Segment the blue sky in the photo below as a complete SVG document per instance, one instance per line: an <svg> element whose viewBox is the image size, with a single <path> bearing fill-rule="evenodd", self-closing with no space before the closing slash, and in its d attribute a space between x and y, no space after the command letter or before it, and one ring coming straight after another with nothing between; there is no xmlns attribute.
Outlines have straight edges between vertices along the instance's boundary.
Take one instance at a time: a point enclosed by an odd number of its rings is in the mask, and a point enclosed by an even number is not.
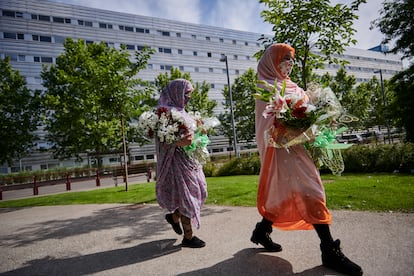
<svg viewBox="0 0 414 276"><path fill-rule="evenodd" d="M209 25L258 33L272 34L271 30L272 26L263 22L260 13L266 6L259 4L259 0L50 0L52 1L122 12L175 20L192 23ZM383 37L378 30L369 30L370 22L379 17L379 10L381 9L383 0L367 0L367 3L361 5L358 14L360 18L353 26L357 31L355 38L359 42L353 47L365 49L378 45ZM350 0L333 0L332 3L344 3L351 2Z"/></svg>

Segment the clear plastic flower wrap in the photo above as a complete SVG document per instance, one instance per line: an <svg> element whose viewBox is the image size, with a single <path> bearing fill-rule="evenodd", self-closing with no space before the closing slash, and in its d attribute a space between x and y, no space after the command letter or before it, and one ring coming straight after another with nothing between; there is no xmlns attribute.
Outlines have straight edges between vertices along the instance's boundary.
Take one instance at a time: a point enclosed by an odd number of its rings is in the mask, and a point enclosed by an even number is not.
<svg viewBox="0 0 414 276"><path fill-rule="evenodd" d="M266 144L272 147L289 149L290 147L300 144L306 144L307 148L312 155L317 165L324 165L331 169L334 174L340 174L344 168L342 156L340 150L350 147L352 144L341 144L336 141L336 135L347 129L345 128L336 129L336 121L343 113L343 109L339 101L333 92L329 87L323 87L313 84L309 88L304 95L297 95L285 94L285 89L286 85L284 81L281 90L279 91L276 84L272 85L264 81L259 81L258 93L254 95L258 99L268 102L263 113L264 118L274 117L274 121L271 127L265 133Z"/></svg>

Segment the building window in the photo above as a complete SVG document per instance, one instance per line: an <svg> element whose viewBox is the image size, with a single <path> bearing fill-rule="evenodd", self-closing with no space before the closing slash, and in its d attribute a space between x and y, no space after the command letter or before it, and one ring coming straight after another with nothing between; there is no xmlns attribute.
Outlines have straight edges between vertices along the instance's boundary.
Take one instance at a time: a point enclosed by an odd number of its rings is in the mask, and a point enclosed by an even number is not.
<svg viewBox="0 0 414 276"><path fill-rule="evenodd" d="M40 62L40 57L38 56L34 56L34 62Z"/></svg>
<svg viewBox="0 0 414 276"><path fill-rule="evenodd" d="M239 70L236 69L235 72L236 75L239 75Z"/></svg>
<svg viewBox="0 0 414 276"><path fill-rule="evenodd" d="M184 71L184 66L179 66L179 70L182 71Z"/></svg>
<svg viewBox="0 0 414 276"><path fill-rule="evenodd" d="M215 84L210 84L210 86L213 90L215 88Z"/></svg>
<svg viewBox="0 0 414 276"><path fill-rule="evenodd" d="M164 31L158 30L157 32L163 36L170 36L170 32L166 31Z"/></svg>
<svg viewBox="0 0 414 276"><path fill-rule="evenodd" d="M170 65L160 65L160 69L163 70L164 70L168 71L172 69L172 66Z"/></svg>
<svg viewBox="0 0 414 276"><path fill-rule="evenodd" d="M250 56L246 56L246 60L250 60Z"/></svg>
<svg viewBox="0 0 414 276"><path fill-rule="evenodd" d="M55 36L55 43L58 43L63 44L65 41L65 37L57 36Z"/></svg>
<svg viewBox="0 0 414 276"><path fill-rule="evenodd" d="M158 51L162 53L164 53L171 54L172 52L171 48L159 48Z"/></svg>
<svg viewBox="0 0 414 276"><path fill-rule="evenodd" d="M25 55L18 55L18 61L21 61L22 62L26 60L25 57Z"/></svg>
<svg viewBox="0 0 414 276"><path fill-rule="evenodd" d="M236 45L236 40L232 40L232 44L235 45Z"/></svg>
<svg viewBox="0 0 414 276"><path fill-rule="evenodd" d="M50 22L50 16L43 15L39 15L38 18L39 21L45 21Z"/></svg>
<svg viewBox="0 0 414 276"><path fill-rule="evenodd" d="M213 73L211 72L213 72L213 68L209 68L209 72Z"/></svg>
<svg viewBox="0 0 414 276"><path fill-rule="evenodd" d="M196 39L196 35L192 35L190 36L194 39Z"/></svg>
<svg viewBox="0 0 414 276"><path fill-rule="evenodd" d="M124 26L123 25L119 25L119 30L124 30Z"/></svg>
<svg viewBox="0 0 414 276"><path fill-rule="evenodd" d="M195 67L195 72L199 72L199 68L197 67Z"/></svg>
<svg viewBox="0 0 414 276"><path fill-rule="evenodd" d="M181 37L181 33L176 33L176 37Z"/></svg>
<svg viewBox="0 0 414 276"><path fill-rule="evenodd" d="M125 31L132 32L134 31L134 28L130 26L125 26Z"/></svg>
<svg viewBox="0 0 414 276"><path fill-rule="evenodd" d="M69 18L65 18L65 23L67 24L71 24L71 19Z"/></svg>
<svg viewBox="0 0 414 276"><path fill-rule="evenodd" d="M39 36L37 35L32 35L32 40L34 41L38 41L39 40Z"/></svg>
<svg viewBox="0 0 414 276"><path fill-rule="evenodd" d="M24 34L18 33L17 35L17 39L24 40Z"/></svg>
<svg viewBox="0 0 414 276"><path fill-rule="evenodd" d="M234 60L238 60L238 55L234 55L233 58Z"/></svg>
<svg viewBox="0 0 414 276"><path fill-rule="evenodd" d="M135 45L127 44L126 47L127 50L135 50Z"/></svg>
<svg viewBox="0 0 414 276"><path fill-rule="evenodd" d="M4 32L3 35L4 38L12 39L16 39L16 33L8 33Z"/></svg>
<svg viewBox="0 0 414 276"><path fill-rule="evenodd" d="M197 56L197 51L193 51L193 55L196 56Z"/></svg>
<svg viewBox="0 0 414 276"><path fill-rule="evenodd" d="M60 17L53 17L53 22L60 23L64 23L64 18Z"/></svg>
<svg viewBox="0 0 414 276"><path fill-rule="evenodd" d="M15 13L14 11L6 10L2 10L2 15L5 16L11 17L15 17Z"/></svg>
<svg viewBox="0 0 414 276"><path fill-rule="evenodd" d="M152 70L153 69L153 65L151 64L147 64L147 69Z"/></svg>
<svg viewBox="0 0 414 276"><path fill-rule="evenodd" d="M107 24L105 23L99 23L99 28L103 28L106 29L107 28Z"/></svg>
<svg viewBox="0 0 414 276"><path fill-rule="evenodd" d="M212 57L212 56L211 52L208 52L207 55L208 57Z"/></svg>
<svg viewBox="0 0 414 276"><path fill-rule="evenodd" d="M82 20L78 20L78 25L82 25L83 26L84 25L84 21Z"/></svg>
<svg viewBox="0 0 414 276"><path fill-rule="evenodd" d="M210 41L210 37L206 37L206 40L209 41Z"/></svg>
<svg viewBox="0 0 414 276"><path fill-rule="evenodd" d="M182 49L178 49L178 54L183 54L183 50Z"/></svg>
<svg viewBox="0 0 414 276"><path fill-rule="evenodd" d="M136 28L136 32L141 33L149 33L149 29L140 28Z"/></svg>
<svg viewBox="0 0 414 276"><path fill-rule="evenodd" d="M223 38L219 38L219 41L222 43L224 43L224 39Z"/></svg>
<svg viewBox="0 0 414 276"><path fill-rule="evenodd" d="M245 46L248 46L248 42L245 42Z"/></svg>
<svg viewBox="0 0 414 276"><path fill-rule="evenodd" d="M38 20L38 15L34 14L31 14L31 19L36 20Z"/></svg>
<svg viewBox="0 0 414 276"><path fill-rule="evenodd" d="M40 41L43 42L51 42L51 37L49 36L40 36Z"/></svg>
<svg viewBox="0 0 414 276"><path fill-rule="evenodd" d="M46 63L52 63L53 62L53 58L51 57L41 57L41 62Z"/></svg>

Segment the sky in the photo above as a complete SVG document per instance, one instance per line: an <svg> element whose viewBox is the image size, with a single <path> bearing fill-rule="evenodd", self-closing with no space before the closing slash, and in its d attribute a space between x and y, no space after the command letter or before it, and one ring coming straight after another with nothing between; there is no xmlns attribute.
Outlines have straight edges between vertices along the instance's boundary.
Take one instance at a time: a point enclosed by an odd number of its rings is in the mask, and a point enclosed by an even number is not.
<svg viewBox="0 0 414 276"><path fill-rule="evenodd" d="M175 20L184 22L200 24L232 29L270 35L273 35L270 24L264 22L259 13L266 7L257 0L51 0L51 1L84 6L127 13L154 17ZM371 30L369 29L371 21L380 17L379 11L382 7L383 0L367 0L367 3L361 5L358 12L359 18L354 24L354 27L357 31L354 38L359 42L352 47L363 49L367 49L380 44L383 36L377 29ZM332 4L341 3L343 4L352 2L349 0L332 0Z"/></svg>

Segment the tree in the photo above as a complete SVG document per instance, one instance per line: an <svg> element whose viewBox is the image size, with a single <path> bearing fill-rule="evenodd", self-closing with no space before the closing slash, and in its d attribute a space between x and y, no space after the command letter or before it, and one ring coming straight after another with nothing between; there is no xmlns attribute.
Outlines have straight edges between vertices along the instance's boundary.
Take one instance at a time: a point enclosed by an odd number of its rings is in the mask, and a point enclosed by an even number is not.
<svg viewBox="0 0 414 276"><path fill-rule="evenodd" d="M300 85L306 90L313 69L323 68L324 62L335 63L342 63L336 56L342 54L346 47L356 43L356 40L352 38L355 33L353 26L353 21L359 17L354 12L358 10L359 5L367 0L356 0L352 1L349 7L345 4L338 4L332 7L329 0L260 0L260 2L268 6L269 10L263 10L261 14L265 21L273 25L274 37L270 39L261 38L266 47L274 42L287 43L296 49L296 59L299 64ZM263 52L258 52L255 56L259 58Z"/></svg>
<svg viewBox="0 0 414 276"><path fill-rule="evenodd" d="M394 0L383 2L383 8L380 12L381 17L371 22L371 28L377 27L385 36L383 43L387 43L394 39L395 45L388 51L394 53L403 53L403 59L410 59L414 56L414 41L413 37L414 29L414 2L411 0ZM391 80L391 86L395 92L395 96L394 101L390 101L390 114L394 119L398 126L404 127L406 134L406 140L410 142L414 142L414 126L413 122L414 106L414 63L412 61L408 69L394 76Z"/></svg>
<svg viewBox="0 0 414 276"><path fill-rule="evenodd" d="M210 85L204 81L201 84L197 82L198 83L193 84L194 90L192 94L189 102L186 106L186 110L194 112L199 111L203 117L213 116L213 111L217 104L214 100L209 100L208 95ZM155 81L155 84L160 94L162 89L167 85L169 81L174 80L180 78L185 79L193 83L193 82L189 73L183 73L177 68L172 68L169 73L167 72L163 74L158 75Z"/></svg>
<svg viewBox="0 0 414 276"><path fill-rule="evenodd" d="M353 75L348 76L343 66L337 72L333 78L329 74L325 74L322 78L322 82L325 86L329 86L335 94L340 102L344 111L344 115L342 119L346 121L346 125L351 128L359 128L364 126L364 123L368 114L369 102L369 92L361 89L356 88L356 79Z"/></svg>
<svg viewBox="0 0 414 276"><path fill-rule="evenodd" d="M371 22L371 29L377 27L385 36L382 43L386 44L395 39L395 45L388 51L394 53L402 53L404 58L412 58L414 51L414 41L413 37L414 29L414 2L411 0L387 0L383 2L383 7L380 12L381 17Z"/></svg>
<svg viewBox="0 0 414 276"><path fill-rule="evenodd" d="M253 95L256 91L255 89L257 82L257 73L251 68L235 79L233 85L231 86L233 99L235 124L237 140L249 142L253 141L255 137L255 100ZM229 138L229 145L233 140L233 135L231 121L231 114L227 111L225 113L220 115L221 129L225 136ZM226 85L223 94L225 101L223 104L227 110L230 110L229 90Z"/></svg>
<svg viewBox="0 0 414 276"><path fill-rule="evenodd" d="M125 150L125 134L128 130L128 124L134 116L142 110L143 104L150 96L148 90L140 89L144 85L141 80L136 78L136 74L145 67L148 60L153 52L146 48L142 51L135 53L135 62L130 61L130 53L123 47L119 49L111 48L102 43L85 44L83 40L74 41L69 39L64 42L65 51L56 59L56 64L44 68L41 74L44 81L43 85L46 89L44 100L45 105L48 109L46 129L49 141L53 143L53 149L56 156L63 158L74 156L80 158L80 154L86 152L98 159L98 166L101 166L101 155L110 152L119 152L123 144Z"/></svg>
<svg viewBox="0 0 414 276"><path fill-rule="evenodd" d="M0 59L0 129L0 164L7 163L11 166L14 159L20 159L29 153L36 137L34 133L40 123L41 116L40 95L40 91L31 91L26 86L26 81L17 70L13 70L10 64L10 58Z"/></svg>

